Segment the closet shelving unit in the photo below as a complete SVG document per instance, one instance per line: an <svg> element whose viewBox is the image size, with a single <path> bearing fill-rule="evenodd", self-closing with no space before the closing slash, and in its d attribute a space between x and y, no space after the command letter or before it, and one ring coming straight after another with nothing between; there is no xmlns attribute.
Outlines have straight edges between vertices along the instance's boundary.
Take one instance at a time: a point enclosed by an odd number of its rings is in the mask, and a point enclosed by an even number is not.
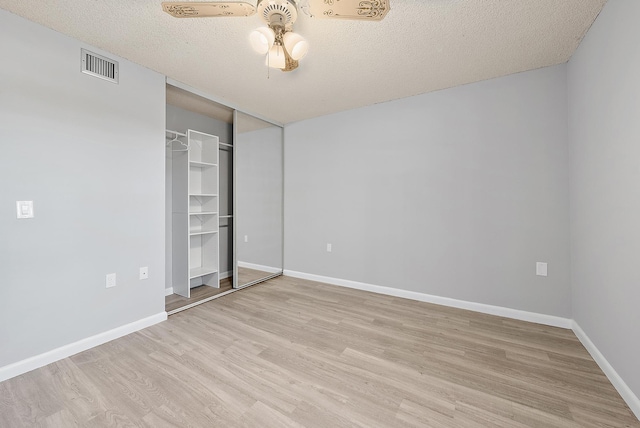
<svg viewBox="0 0 640 428"><path fill-rule="evenodd" d="M172 142L172 244L172 280L174 293L189 298L191 289L200 286L220 287L219 280L219 147L219 137L188 129L187 135L176 133L176 137Z"/></svg>

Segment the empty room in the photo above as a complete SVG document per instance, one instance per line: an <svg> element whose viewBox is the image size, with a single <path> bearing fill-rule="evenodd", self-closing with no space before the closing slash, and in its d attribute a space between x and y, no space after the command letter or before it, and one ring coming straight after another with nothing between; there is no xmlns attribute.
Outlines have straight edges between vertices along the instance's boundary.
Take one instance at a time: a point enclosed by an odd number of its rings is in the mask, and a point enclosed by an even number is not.
<svg viewBox="0 0 640 428"><path fill-rule="evenodd" d="M0 427L640 427L640 157L640 2L635 0L240 0L236 1L0 0Z"/></svg>

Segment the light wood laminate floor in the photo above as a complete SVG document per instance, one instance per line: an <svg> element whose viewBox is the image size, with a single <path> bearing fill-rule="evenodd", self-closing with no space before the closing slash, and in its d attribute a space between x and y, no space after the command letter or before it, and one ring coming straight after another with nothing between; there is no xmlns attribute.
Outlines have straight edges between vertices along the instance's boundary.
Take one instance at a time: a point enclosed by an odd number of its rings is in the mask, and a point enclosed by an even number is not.
<svg viewBox="0 0 640 428"><path fill-rule="evenodd" d="M238 284L241 286L273 275L273 273L252 269L242 267L238 267Z"/></svg>
<svg viewBox="0 0 640 428"><path fill-rule="evenodd" d="M285 277L279 278L239 291L177 314L162 323L1 383L0 388L0 427L146 426L152 427L516 427L640 427L637 420L571 331Z"/></svg>

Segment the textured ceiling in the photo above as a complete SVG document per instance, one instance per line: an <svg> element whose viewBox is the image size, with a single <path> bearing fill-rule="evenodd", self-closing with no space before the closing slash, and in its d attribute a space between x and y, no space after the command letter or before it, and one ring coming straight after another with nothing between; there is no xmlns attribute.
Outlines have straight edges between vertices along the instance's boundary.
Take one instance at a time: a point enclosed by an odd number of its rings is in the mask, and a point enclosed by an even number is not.
<svg viewBox="0 0 640 428"><path fill-rule="evenodd" d="M263 24L258 17L227 18L177 19L162 12L160 0L0 0L0 7L159 72L245 110L285 123L560 63L568 60L607 0L390 0L391 10L382 22L344 21L311 18L301 13L293 28L310 42L310 50L296 71L285 73L273 69L268 73L263 58L252 51L248 38L250 31Z"/></svg>

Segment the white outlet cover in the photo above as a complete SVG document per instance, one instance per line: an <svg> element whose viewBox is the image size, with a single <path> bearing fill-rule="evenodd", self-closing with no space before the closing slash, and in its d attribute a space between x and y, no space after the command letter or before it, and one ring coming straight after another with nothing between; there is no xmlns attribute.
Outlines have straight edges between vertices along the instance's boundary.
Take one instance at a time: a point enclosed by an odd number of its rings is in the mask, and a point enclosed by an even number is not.
<svg viewBox="0 0 640 428"><path fill-rule="evenodd" d="M541 276L547 276L547 263L543 262L537 262L536 265L536 275Z"/></svg>
<svg viewBox="0 0 640 428"><path fill-rule="evenodd" d="M142 280L148 279L148 267L141 267L139 271L139 279Z"/></svg>
<svg viewBox="0 0 640 428"><path fill-rule="evenodd" d="M332 252L332 245L331 243L327 243L327 252Z"/></svg>

